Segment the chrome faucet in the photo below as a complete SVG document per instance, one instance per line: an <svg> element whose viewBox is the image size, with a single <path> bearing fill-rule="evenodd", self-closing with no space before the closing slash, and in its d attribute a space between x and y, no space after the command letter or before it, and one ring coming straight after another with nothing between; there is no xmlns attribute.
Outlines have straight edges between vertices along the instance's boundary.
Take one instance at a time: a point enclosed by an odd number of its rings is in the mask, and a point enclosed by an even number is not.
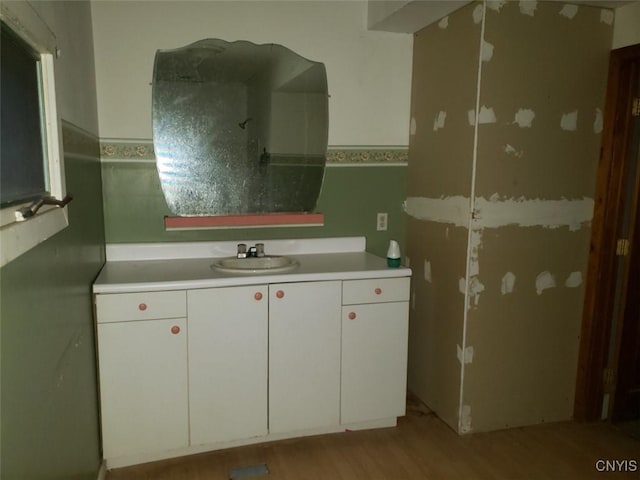
<svg viewBox="0 0 640 480"><path fill-rule="evenodd" d="M264 243L258 243L254 246L250 247L247 252L247 244L241 243L237 245L237 258L261 257L265 257L264 248Z"/></svg>

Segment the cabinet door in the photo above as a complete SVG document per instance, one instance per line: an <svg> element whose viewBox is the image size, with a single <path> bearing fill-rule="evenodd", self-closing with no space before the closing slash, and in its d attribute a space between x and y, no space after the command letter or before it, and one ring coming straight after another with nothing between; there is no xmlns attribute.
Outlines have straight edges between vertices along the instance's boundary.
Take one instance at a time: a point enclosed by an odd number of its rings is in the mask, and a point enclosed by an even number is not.
<svg viewBox="0 0 640 480"><path fill-rule="evenodd" d="M267 434L267 340L268 302L266 285L193 290L188 292L189 354L189 372L190 436L192 445L248 438Z"/></svg>
<svg viewBox="0 0 640 480"><path fill-rule="evenodd" d="M370 304L346 306L342 308L342 362L341 385L341 424L388 418L404 415L406 397L408 322L408 302Z"/></svg>
<svg viewBox="0 0 640 480"><path fill-rule="evenodd" d="M112 458L139 453L158 452L188 446L187 364L186 318L175 319L151 320L98 324L98 337L103 448L105 458Z"/></svg>
<svg viewBox="0 0 640 480"><path fill-rule="evenodd" d="M339 424L340 384L340 314L341 282L335 281L269 285L269 432L286 432Z"/></svg>

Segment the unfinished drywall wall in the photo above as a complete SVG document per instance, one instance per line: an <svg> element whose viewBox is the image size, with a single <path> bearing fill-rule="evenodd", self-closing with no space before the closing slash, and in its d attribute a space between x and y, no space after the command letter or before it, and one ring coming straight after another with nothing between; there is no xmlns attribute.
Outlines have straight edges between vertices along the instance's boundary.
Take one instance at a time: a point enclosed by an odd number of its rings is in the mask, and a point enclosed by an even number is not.
<svg viewBox="0 0 640 480"><path fill-rule="evenodd" d="M589 243L589 228L574 232L565 227L555 228L506 226L499 228L484 229L478 257L479 281L485 286L478 303L468 313L466 345L474 351L473 361L465 365L463 404L470 406L472 419L469 426L472 432L569 419L572 414L583 296L582 278L586 273L586 254Z"/></svg>
<svg viewBox="0 0 640 480"><path fill-rule="evenodd" d="M415 220L409 216L408 226L409 240L406 245L413 273L410 315L408 384L410 390L417 395L447 423L453 427L457 426L461 367L456 356L456 347L463 335L464 296L459 292L458 281L465 271L467 229L437 222Z"/></svg>
<svg viewBox="0 0 640 480"><path fill-rule="evenodd" d="M461 368L456 356L456 346L463 336L464 297L459 290L459 278L465 277L474 130L468 123L467 112L475 106L478 69L478 56L481 25L473 19L473 5L457 11L455 15L421 31L414 37L414 53L409 166L406 211L410 213L407 228L407 252L414 274L412 285L415 298L410 311L409 387L451 426L457 426Z"/></svg>
<svg viewBox="0 0 640 480"><path fill-rule="evenodd" d="M571 418L583 297L582 278L586 272L596 168L598 162L608 58L612 37L613 11L556 2L530 2L476 2L418 33L414 42L414 60L413 109L418 112L437 103L447 116L435 114L432 133L420 132L419 121L410 145L409 190L405 209L410 218L407 243L414 271L415 306L412 316L410 387L460 434ZM452 76L435 90L427 89L442 58L455 65L462 61L476 71L473 84ZM433 35L466 22L475 25L475 55L460 51L459 41ZM434 294L437 279L432 258L458 273L446 275L448 284ZM455 354L460 385L458 399L448 388L455 371L449 364ZM456 236L443 240L436 233L442 229L467 232L462 245ZM463 310L445 309L441 303L463 300ZM431 50L421 46L420 37L432 37ZM457 155L450 161L440 154L448 148ZM452 402L457 402L457 419L451 420ZM455 289L459 298L440 294ZM420 275L431 276L432 282L420 282ZM466 111L458 108L466 98ZM444 137L449 145L438 143Z"/></svg>
<svg viewBox="0 0 640 480"><path fill-rule="evenodd" d="M494 110L497 122L479 126L475 190L481 239L478 257L479 280L485 287L479 303L468 313L466 345L474 348L474 361L466 368L462 404L471 406L471 430L478 431L571 418L572 413L583 298L580 277L586 274L593 192L602 131L602 117L608 60L612 35L612 11L591 7L539 2L529 13L514 1L497 8L487 8L483 43L492 47L492 56L482 66L480 103ZM514 273L515 285L511 294L502 294L501 278L508 272ZM524 110L535 113L529 125L519 125L515 117ZM492 198L487 205L479 200ZM522 226L504 225L508 221Z"/></svg>
<svg viewBox="0 0 640 480"><path fill-rule="evenodd" d="M408 197L422 197L437 198L456 195L469 196L471 181L471 167L474 137L474 133L467 120L467 111L475 107L480 27L472 18L473 6L469 5L451 16L417 33L414 38L414 44L410 138L410 158L411 174L407 185Z"/></svg>
<svg viewBox="0 0 640 480"><path fill-rule="evenodd" d="M612 25L601 20L603 12L612 13L599 8L539 2L533 15L522 14L517 2L509 2L499 9L487 9L484 43L492 46L492 60L483 62L480 103L495 111L496 123L481 125L478 139L477 196L489 198L497 192L502 198L577 199L593 194L596 164L599 147L607 63L611 45ZM518 124L516 117L522 111L530 111L531 121Z"/></svg>

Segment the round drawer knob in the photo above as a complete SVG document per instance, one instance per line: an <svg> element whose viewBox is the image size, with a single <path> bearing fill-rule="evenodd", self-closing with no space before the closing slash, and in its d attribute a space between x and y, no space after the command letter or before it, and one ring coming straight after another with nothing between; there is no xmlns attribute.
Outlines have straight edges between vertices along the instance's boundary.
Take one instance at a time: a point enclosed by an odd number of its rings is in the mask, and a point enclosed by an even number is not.
<svg viewBox="0 0 640 480"><path fill-rule="evenodd" d="M180 327L176 325L175 325L171 327L171 333L175 335L179 333L180 333Z"/></svg>
<svg viewBox="0 0 640 480"><path fill-rule="evenodd" d="M355 312L351 312L348 314L348 318L351 320L357 319L356 318L357 316Z"/></svg>
<svg viewBox="0 0 640 480"><path fill-rule="evenodd" d="M276 293L276 297L280 299L284 297L285 295L284 291L280 290L279 289Z"/></svg>
<svg viewBox="0 0 640 480"><path fill-rule="evenodd" d="M378 287L377 289L376 287L374 291L376 295L381 295L382 293L382 289Z"/></svg>
<svg viewBox="0 0 640 480"><path fill-rule="evenodd" d="M256 292L254 295L254 299L258 301L259 301L263 298L263 294L260 292Z"/></svg>
<svg viewBox="0 0 640 480"><path fill-rule="evenodd" d="M138 309L141 311L145 311L147 308L147 304L145 303L141 303L138 305Z"/></svg>

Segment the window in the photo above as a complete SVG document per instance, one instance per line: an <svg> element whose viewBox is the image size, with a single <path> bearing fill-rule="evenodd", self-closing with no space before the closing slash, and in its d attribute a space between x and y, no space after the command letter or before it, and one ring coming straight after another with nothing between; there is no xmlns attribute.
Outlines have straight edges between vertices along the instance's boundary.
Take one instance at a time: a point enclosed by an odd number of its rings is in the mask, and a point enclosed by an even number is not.
<svg viewBox="0 0 640 480"><path fill-rule="evenodd" d="M46 152L42 129L42 98L40 86L40 57L30 46L11 31L5 24L1 22L0 55L2 76L0 82L1 127L0 150L0 206L5 207L33 200L49 193L47 177Z"/></svg>
<svg viewBox="0 0 640 480"><path fill-rule="evenodd" d="M55 100L54 57L56 50L56 38L29 2L3 2L0 6L1 48L0 104L1 110L0 131L0 267L47 239L68 225L66 209L45 205L34 215L27 218L17 213L37 200L50 196L60 199L65 196L64 167L61 152L61 135Z"/></svg>

